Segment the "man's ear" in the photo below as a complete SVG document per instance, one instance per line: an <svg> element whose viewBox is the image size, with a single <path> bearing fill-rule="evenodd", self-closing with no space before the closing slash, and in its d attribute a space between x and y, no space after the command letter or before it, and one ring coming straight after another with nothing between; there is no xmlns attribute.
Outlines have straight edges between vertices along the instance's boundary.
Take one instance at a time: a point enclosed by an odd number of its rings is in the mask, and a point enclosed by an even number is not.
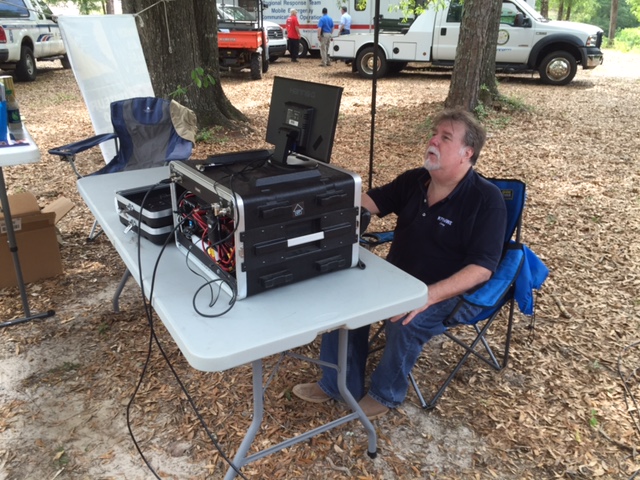
<svg viewBox="0 0 640 480"><path fill-rule="evenodd" d="M467 161L471 159L474 153L474 149L472 147L466 146L461 149L461 156L463 161Z"/></svg>

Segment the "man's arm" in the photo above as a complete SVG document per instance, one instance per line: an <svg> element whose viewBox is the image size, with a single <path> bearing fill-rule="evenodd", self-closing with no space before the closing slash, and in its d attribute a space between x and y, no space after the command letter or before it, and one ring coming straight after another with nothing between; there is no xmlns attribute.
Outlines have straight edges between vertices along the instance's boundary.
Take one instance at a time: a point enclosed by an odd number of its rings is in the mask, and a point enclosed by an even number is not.
<svg viewBox="0 0 640 480"><path fill-rule="evenodd" d="M376 204L375 203L368 194L364 193L361 196L361 206L367 209L372 215L376 215L380 212Z"/></svg>
<svg viewBox="0 0 640 480"><path fill-rule="evenodd" d="M491 278L492 272L487 268L476 265L468 265L449 277L445 279L428 286L428 302L422 307L412 311L405 315L399 315L390 319L393 323L403 318L402 324L405 325L411 322L415 316L435 304L462 294L477 286Z"/></svg>

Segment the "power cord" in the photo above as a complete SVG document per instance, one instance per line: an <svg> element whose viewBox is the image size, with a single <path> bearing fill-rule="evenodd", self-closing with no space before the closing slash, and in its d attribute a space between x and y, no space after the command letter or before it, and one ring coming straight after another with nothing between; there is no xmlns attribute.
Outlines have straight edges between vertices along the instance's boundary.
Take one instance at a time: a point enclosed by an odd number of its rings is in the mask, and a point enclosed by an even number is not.
<svg viewBox="0 0 640 480"><path fill-rule="evenodd" d="M202 426L214 446L224 460L242 479L247 480L230 458L225 454L215 436L209 429L194 401L172 364L162 346L155 332L152 303L156 275L160 260L173 235L180 224L176 225L164 243L154 265L148 303L145 296L141 255L141 240L143 209L149 195L156 186L168 183L164 181L151 186L146 193L141 203L138 215L137 249L139 278L142 300L150 330L147 354L139 380L135 387L126 409L126 415L127 427L135 447L141 457L153 475L160 480L159 476L148 461L136 439L131 426L131 408L133 404L149 366L153 342L157 345L162 355Z"/></svg>

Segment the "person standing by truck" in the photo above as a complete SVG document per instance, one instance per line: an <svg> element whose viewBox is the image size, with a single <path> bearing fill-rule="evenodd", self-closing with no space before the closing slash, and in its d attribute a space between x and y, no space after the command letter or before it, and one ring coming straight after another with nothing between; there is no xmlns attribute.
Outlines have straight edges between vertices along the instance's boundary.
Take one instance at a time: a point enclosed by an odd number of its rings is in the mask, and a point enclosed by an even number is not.
<svg viewBox="0 0 640 480"><path fill-rule="evenodd" d="M320 47L322 60L321 66L330 66L331 64L329 53L329 47L334 26L333 20L331 18L328 14L327 8L326 7L321 10L323 15L320 19L318 25L318 39L320 43Z"/></svg>
<svg viewBox="0 0 640 480"><path fill-rule="evenodd" d="M352 20L350 15L348 14L346 5L341 7L342 14L339 27L338 36L343 35L349 35L350 33Z"/></svg>
<svg viewBox="0 0 640 480"><path fill-rule="evenodd" d="M299 47L301 35L299 26L299 22L297 16L297 11L294 7L290 11L290 15L286 21L286 25L288 41L288 49L290 53L292 62L297 62L298 55L299 51Z"/></svg>

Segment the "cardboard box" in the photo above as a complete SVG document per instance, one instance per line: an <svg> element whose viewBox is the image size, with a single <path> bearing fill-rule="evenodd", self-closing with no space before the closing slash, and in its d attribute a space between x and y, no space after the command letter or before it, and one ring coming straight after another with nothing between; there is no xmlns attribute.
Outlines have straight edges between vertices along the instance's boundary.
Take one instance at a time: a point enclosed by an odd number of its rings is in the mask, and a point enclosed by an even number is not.
<svg viewBox="0 0 640 480"><path fill-rule="evenodd" d="M55 223L74 206L68 199L62 198L57 200L41 211L34 195L30 191L8 196L15 233L19 259L24 281L27 283L51 277L62 273L62 263L56 233ZM0 210L0 288L17 286L17 281L13 256L10 252L4 218L4 214Z"/></svg>

